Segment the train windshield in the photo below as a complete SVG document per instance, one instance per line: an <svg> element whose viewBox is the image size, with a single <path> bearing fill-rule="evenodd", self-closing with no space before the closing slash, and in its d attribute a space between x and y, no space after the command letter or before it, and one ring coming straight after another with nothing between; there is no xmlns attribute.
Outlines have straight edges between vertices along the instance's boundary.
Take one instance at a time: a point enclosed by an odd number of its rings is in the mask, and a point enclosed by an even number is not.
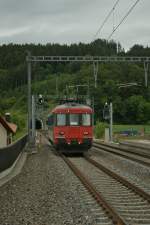
<svg viewBox="0 0 150 225"><path fill-rule="evenodd" d="M71 126L79 126L79 114L70 114L70 121L69 121Z"/></svg>
<svg viewBox="0 0 150 225"><path fill-rule="evenodd" d="M90 126L91 124L91 115L89 114L82 114L82 125L85 126Z"/></svg>
<svg viewBox="0 0 150 225"><path fill-rule="evenodd" d="M66 124L66 114L57 114L57 126L65 126Z"/></svg>

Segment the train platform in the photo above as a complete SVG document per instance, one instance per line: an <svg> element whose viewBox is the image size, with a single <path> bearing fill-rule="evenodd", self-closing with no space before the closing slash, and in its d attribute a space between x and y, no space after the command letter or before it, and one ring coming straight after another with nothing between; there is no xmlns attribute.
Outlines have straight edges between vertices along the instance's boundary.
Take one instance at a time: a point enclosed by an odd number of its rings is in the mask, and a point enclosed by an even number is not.
<svg viewBox="0 0 150 225"><path fill-rule="evenodd" d="M63 224L74 225L95 224L94 220L90 217L90 213L88 207L84 204L80 195L80 185L78 185L78 180L75 181L72 171L68 169L68 167L61 158L52 151L50 146L47 140L42 136L41 144L37 148L37 154L29 154L22 170L21 173L16 176L4 185L0 187L0 224L7 225L59 225Z"/></svg>

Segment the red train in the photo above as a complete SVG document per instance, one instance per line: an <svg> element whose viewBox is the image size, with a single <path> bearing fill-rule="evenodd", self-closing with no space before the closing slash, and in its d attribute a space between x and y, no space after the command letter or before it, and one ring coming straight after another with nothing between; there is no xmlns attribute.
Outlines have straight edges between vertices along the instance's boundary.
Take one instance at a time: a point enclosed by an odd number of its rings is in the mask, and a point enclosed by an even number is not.
<svg viewBox="0 0 150 225"><path fill-rule="evenodd" d="M62 152L69 152L67 151L76 152L82 152L87 151L90 147L91 149L93 138L93 128L92 124L93 112L92 108L88 106L76 103L65 103L67 104L60 105L54 108L51 113L48 117L48 128L49 138L52 143L56 148L58 150Z"/></svg>

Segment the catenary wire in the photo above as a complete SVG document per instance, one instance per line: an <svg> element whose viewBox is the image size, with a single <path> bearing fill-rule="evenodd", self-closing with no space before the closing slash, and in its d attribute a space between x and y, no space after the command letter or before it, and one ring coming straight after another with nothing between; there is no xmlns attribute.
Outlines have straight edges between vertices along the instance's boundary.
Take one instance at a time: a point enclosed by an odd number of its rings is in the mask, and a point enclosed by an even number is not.
<svg viewBox="0 0 150 225"><path fill-rule="evenodd" d="M113 7L108 14L104 20L100 27L97 31L93 38L94 39L95 39L99 32L100 34L101 31L108 19L111 15L116 7L120 0L117 0L114 5Z"/></svg>
<svg viewBox="0 0 150 225"><path fill-rule="evenodd" d="M112 36L114 33L124 21L128 16L137 4L140 0L137 0L131 7L122 19L121 19L120 23L116 26L108 37L107 40L109 40Z"/></svg>

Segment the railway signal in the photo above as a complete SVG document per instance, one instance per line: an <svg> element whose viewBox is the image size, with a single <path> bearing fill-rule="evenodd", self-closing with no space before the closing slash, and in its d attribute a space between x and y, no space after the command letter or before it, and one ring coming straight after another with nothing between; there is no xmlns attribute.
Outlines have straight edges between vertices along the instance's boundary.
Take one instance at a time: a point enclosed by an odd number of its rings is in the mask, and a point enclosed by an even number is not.
<svg viewBox="0 0 150 225"><path fill-rule="evenodd" d="M109 120L110 118L110 108L107 102L106 102L104 106L103 113L103 117L105 120Z"/></svg>
<svg viewBox="0 0 150 225"><path fill-rule="evenodd" d="M103 117L105 120L109 120L110 125L109 130L109 138L110 142L113 142L113 110L112 103L108 104L107 101L104 106L103 113Z"/></svg>
<svg viewBox="0 0 150 225"><path fill-rule="evenodd" d="M44 101L43 96L40 94L39 93L38 102L41 106L42 105Z"/></svg>

